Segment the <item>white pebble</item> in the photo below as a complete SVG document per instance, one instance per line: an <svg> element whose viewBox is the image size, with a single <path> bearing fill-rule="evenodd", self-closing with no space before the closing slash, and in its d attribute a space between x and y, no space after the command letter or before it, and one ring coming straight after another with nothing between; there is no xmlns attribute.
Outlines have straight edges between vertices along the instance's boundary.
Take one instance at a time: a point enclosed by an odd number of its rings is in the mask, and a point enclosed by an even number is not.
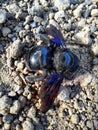
<svg viewBox="0 0 98 130"><path fill-rule="evenodd" d="M94 56L98 56L98 43L94 44L92 46L92 51L94 55Z"/></svg>
<svg viewBox="0 0 98 130"><path fill-rule="evenodd" d="M16 14L19 10L19 8L16 3L15 3L8 5L7 8L10 13Z"/></svg>
<svg viewBox="0 0 98 130"><path fill-rule="evenodd" d="M73 14L75 17L76 18L80 17L82 12L82 8L84 7L84 4L85 3L81 4L73 11Z"/></svg>
<svg viewBox="0 0 98 130"><path fill-rule="evenodd" d="M6 11L1 9L0 10L0 24L4 23L6 20Z"/></svg>
<svg viewBox="0 0 98 130"><path fill-rule="evenodd" d="M49 4L48 3L46 0L40 0L41 4L45 7Z"/></svg>
<svg viewBox="0 0 98 130"><path fill-rule="evenodd" d="M31 121L27 120L22 123L23 129L24 130L34 130L34 127Z"/></svg>
<svg viewBox="0 0 98 130"><path fill-rule="evenodd" d="M89 31L81 30L83 31L79 31L75 36L76 40L79 44L87 45L90 45L92 42L92 38L91 40Z"/></svg>
<svg viewBox="0 0 98 130"><path fill-rule="evenodd" d="M90 120L89 119L86 123L87 127L91 129L93 129L93 122Z"/></svg>
<svg viewBox="0 0 98 130"><path fill-rule="evenodd" d="M13 89L16 93L17 92L20 90L21 86L17 85L15 85Z"/></svg>
<svg viewBox="0 0 98 130"><path fill-rule="evenodd" d="M98 9L92 9L91 14L91 16L96 17L98 16Z"/></svg>
<svg viewBox="0 0 98 130"><path fill-rule="evenodd" d="M14 102L12 107L10 107L10 113L15 114L17 114L19 111L21 107L21 105L19 101L17 100L15 101Z"/></svg>
<svg viewBox="0 0 98 130"><path fill-rule="evenodd" d="M35 119L36 115L36 111L33 105L29 110L27 116L33 120L36 120L36 117Z"/></svg>
<svg viewBox="0 0 98 130"><path fill-rule="evenodd" d="M4 123L4 128L5 130L9 130L10 128L10 124L6 123Z"/></svg>
<svg viewBox="0 0 98 130"><path fill-rule="evenodd" d="M64 10L68 8L69 8L70 4L70 0L55 0L54 5L60 10Z"/></svg>
<svg viewBox="0 0 98 130"><path fill-rule="evenodd" d="M4 115L9 112L10 107L12 103L11 97L10 99L7 95L5 95L1 97L0 100L0 114Z"/></svg>
<svg viewBox="0 0 98 130"><path fill-rule="evenodd" d="M69 87L60 87L59 93L57 97L59 100L64 101L69 99L69 95L70 95L68 88Z"/></svg>
<svg viewBox="0 0 98 130"><path fill-rule="evenodd" d="M88 73L87 74L82 77L84 78L81 78L80 83L81 87L87 87L87 85L91 82L92 78L92 75Z"/></svg>
<svg viewBox="0 0 98 130"><path fill-rule="evenodd" d="M93 120L94 124L94 127L98 129L98 120Z"/></svg>
<svg viewBox="0 0 98 130"><path fill-rule="evenodd" d="M63 10L58 11L57 14L56 12L54 17L57 22L59 18L61 18L65 17L65 14Z"/></svg>
<svg viewBox="0 0 98 130"><path fill-rule="evenodd" d="M78 124L79 122L79 118L77 114L73 114L71 117L71 120L73 124Z"/></svg>

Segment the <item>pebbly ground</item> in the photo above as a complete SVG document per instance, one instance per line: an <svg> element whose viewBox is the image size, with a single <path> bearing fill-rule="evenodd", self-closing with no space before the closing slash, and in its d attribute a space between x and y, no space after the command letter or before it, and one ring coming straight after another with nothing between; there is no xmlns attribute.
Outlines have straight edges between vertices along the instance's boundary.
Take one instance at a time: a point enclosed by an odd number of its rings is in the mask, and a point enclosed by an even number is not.
<svg viewBox="0 0 98 130"><path fill-rule="evenodd" d="M1 0L0 7L0 130L98 130L98 0L47 0L49 1L43 0L7 0L3 1ZM51 23L60 28L64 37L66 46L68 48L77 55L80 61L80 67L74 75L74 77L72 80L68 80L64 79L57 97L54 103L48 112L45 114L40 113L39 108L39 101L38 92L41 85L43 81L31 84L25 81L25 76L30 74L27 69L25 64L25 60L29 50L33 45L43 45L48 43L49 41L44 32L47 25Z"/></svg>

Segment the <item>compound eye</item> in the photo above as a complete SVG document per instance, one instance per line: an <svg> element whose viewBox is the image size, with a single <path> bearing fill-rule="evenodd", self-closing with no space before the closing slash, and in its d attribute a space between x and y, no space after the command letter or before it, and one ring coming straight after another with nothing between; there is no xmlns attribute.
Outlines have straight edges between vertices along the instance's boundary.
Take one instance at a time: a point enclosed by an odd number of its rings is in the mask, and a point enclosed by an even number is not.
<svg viewBox="0 0 98 130"><path fill-rule="evenodd" d="M66 52L64 52L63 54L63 58L64 62L63 60L65 66L69 66L71 63L71 56Z"/></svg>

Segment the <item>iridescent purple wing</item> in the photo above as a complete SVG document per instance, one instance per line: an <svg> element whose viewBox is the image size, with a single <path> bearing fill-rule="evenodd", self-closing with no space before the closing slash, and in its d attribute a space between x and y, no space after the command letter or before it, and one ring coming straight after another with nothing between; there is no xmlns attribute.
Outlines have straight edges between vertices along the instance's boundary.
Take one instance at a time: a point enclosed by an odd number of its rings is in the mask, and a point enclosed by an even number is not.
<svg viewBox="0 0 98 130"><path fill-rule="evenodd" d="M60 46L64 46L64 39L62 34L60 30L55 27L54 25L50 24L49 27L47 27L46 31L48 35L48 36L52 42L53 42L57 45Z"/></svg>
<svg viewBox="0 0 98 130"><path fill-rule="evenodd" d="M58 74L53 74L49 77L48 77L45 83L41 88L39 93L40 95L41 103L40 110L41 112L46 113L49 109L50 107L53 103L57 95L61 84L63 79L63 77Z"/></svg>

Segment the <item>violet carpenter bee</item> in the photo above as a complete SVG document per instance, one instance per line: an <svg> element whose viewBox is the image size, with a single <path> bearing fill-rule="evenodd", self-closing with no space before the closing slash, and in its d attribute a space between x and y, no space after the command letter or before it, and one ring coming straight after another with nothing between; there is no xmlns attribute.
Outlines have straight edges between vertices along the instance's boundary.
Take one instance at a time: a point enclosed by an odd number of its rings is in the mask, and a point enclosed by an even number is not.
<svg viewBox="0 0 98 130"><path fill-rule="evenodd" d="M26 80L31 83L35 82L33 81L38 81L43 79L46 78L46 80L42 87L41 88L39 92L41 101L40 111L44 113L46 113L49 109L50 107L53 103L57 95L61 84L64 78L69 79L71 78L73 73L75 72L79 65L78 66L79 62L78 57L74 54L68 49L66 47L64 44L64 39L60 30L55 27L56 26L50 25L46 30L46 31L51 43L54 43L49 46L48 45L40 46L34 46L30 51L27 57L27 66L28 70L32 72L33 71L41 70L43 71L43 75L37 76L32 75L26 76ZM47 72L50 72L50 76L48 78L47 76Z"/></svg>

